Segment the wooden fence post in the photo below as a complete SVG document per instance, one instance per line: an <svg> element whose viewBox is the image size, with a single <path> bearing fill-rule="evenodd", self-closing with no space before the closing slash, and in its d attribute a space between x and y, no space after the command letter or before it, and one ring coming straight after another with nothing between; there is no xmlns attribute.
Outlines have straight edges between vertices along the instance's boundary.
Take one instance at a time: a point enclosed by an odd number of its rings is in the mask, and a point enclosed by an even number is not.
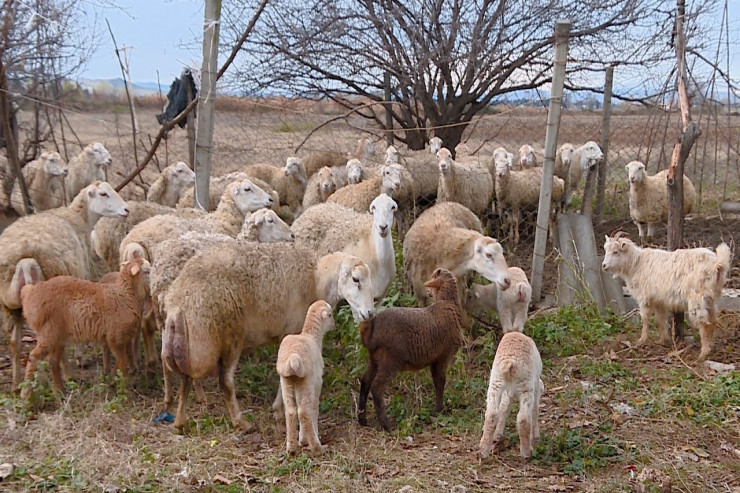
<svg viewBox="0 0 740 493"><path fill-rule="evenodd" d="M614 67L610 66L606 68L602 123L601 138L600 144L604 157L603 161L599 164L598 171L596 199L595 210L596 208L596 218L595 223L599 224L603 221L606 172L608 164L608 156L610 135L611 104L613 81L613 75Z"/></svg>

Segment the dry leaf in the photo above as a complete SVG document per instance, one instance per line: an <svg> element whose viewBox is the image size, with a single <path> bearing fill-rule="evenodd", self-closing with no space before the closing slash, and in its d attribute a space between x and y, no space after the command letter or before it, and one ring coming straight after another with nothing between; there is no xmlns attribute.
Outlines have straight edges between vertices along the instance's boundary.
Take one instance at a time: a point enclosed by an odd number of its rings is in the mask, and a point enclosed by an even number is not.
<svg viewBox="0 0 740 493"><path fill-rule="evenodd" d="M213 478L213 482L225 485L229 485L233 482L221 475L217 475Z"/></svg>

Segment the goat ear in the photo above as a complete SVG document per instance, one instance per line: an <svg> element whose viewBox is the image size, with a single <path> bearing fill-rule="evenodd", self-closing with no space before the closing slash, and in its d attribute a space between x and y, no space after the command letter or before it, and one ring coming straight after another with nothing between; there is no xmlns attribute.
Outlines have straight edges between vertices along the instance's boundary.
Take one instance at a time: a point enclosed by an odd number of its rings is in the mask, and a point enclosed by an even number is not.
<svg viewBox="0 0 740 493"><path fill-rule="evenodd" d="M134 276L138 274L140 270L141 266L141 264L137 262L131 267L131 275Z"/></svg>

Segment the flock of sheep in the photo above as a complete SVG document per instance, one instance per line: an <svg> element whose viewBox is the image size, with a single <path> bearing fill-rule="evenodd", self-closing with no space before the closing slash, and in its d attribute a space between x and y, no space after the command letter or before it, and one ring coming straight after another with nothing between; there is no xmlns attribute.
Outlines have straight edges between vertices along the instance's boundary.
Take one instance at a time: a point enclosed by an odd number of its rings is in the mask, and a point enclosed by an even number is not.
<svg viewBox="0 0 740 493"><path fill-rule="evenodd" d="M532 291L523 269L508 266L501 243L485 234L481 219L493 210L501 220L486 226L510 228L509 240L518 243L520 221L537 208L542 173L531 145L522 146L518 157L498 147L487 160L468 155L464 145L458 146L455 158L436 136L429 141L431 151L406 151L388 145L383 164L373 164L374 144L363 138L350 154L324 153L288 158L284 167L259 163L211 180L209 198L194 195L195 174L183 162L166 167L148 191L147 201L124 201L103 178L112 159L101 143L91 144L65 166L57 152L46 152L23 169L35 214L23 216L0 234L0 295L4 323L10 334L13 386L21 384L21 327L24 319L36 334L36 346L29 355L24 378L31 380L40 360L49 359L54 389L62 393L68 372L64 352L66 343L97 342L103 347L104 371L109 371L111 351L124 375L140 365L140 341L146 367L157 364L155 333L160 332L165 404L172 405L172 374L181 376L175 427L185 426L187 397L193 386L198 400L204 396L199 380L217 374L234 427L248 427L236 400L234 377L241 353L270 343L281 342L276 363L281 382L273 407L278 423L287 422L287 452L296 454L301 444L319 453L318 414L322 377L321 338L333 327L332 310L345 300L360 326L361 341L371 357L361 381L357 420L367 425L366 402L371 394L381 427L391 428L384 409L384 390L398 372L430 368L436 392L435 410L442 411L447 367L463 343L467 312L486 307L498 311L504 332L492 366L480 453L485 456L502 443L503 429L512 399L520 399L517 422L522 457L530 457L539 434L538 407L544 386L541 380L542 362L534 341L523 333ZM668 341L667 311L686 311L690 322L701 330L701 360L711 353L720 292L730 267L732 252L724 243L715 250L689 249L670 252L640 246L619 235L606 238L603 269L622 278L640 306L644 343L653 312L664 343ZM629 162L630 212L643 237L667 216L665 175L647 176L643 163ZM605 158L596 142L577 146L563 143L557 154L552 198L567 207L584 173ZM403 243L403 271L421 308L375 309L396 276L396 258L392 236L394 224ZM26 213L16 184L4 180L0 206ZM101 258L111 272L95 283L94 255ZM687 213L694 202L693 184L685 177ZM468 286L469 273L478 273L492 284ZM194 202L213 212L192 208ZM437 202L422 212L422 204Z"/></svg>

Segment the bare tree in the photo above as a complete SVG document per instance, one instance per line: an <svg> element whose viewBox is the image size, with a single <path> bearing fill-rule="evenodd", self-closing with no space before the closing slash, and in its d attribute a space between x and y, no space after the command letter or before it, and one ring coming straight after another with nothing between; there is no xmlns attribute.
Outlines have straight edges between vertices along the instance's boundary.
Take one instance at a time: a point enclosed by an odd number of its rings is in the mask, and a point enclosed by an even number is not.
<svg viewBox="0 0 740 493"><path fill-rule="evenodd" d="M556 18L570 18L574 23L570 36L571 53L568 68L572 84L591 83L598 86L604 78L592 76L594 70L603 70L607 65L646 66L659 64L671 54L665 39L672 26L670 0L614 0L606 2L571 0L451 0L310 0L306 2L275 0L264 14L261 25L250 45L251 63L243 65L238 75L247 87L284 91L305 96L328 97L349 108L383 99L383 79L386 72L392 74L392 118L405 132L397 137L413 149L423 148L430 128L452 149L459 141L468 123L492 102L513 92L542 87L551 81L552 24ZM361 114L385 127L381 112L359 110Z"/></svg>

